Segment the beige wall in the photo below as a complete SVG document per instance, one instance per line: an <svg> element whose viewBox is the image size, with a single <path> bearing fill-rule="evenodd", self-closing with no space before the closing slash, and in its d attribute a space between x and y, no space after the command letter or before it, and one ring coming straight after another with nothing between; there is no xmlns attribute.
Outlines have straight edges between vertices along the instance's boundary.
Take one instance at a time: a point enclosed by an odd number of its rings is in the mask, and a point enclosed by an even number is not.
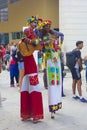
<svg viewBox="0 0 87 130"><path fill-rule="evenodd" d="M26 20L27 18L32 16L33 14L34 16L37 15L42 18L45 19L51 19L53 23L52 24L52 28L56 28L60 25L58 24L59 20L59 10L58 8L59 0L22 0L20 1L19 1L13 4L9 4L8 7L9 16L8 17L8 21L6 22L0 23L0 33L5 33L10 32L21 31L23 26L26 26Z"/></svg>
<svg viewBox="0 0 87 130"><path fill-rule="evenodd" d="M65 52L68 51L69 51L75 48L76 41L80 40L84 41L84 46L82 50L82 57L87 54L87 0L84 0L84 2L81 0L61 0L59 1L60 13L59 11L60 15L60 19L59 17L60 21L58 22L60 23L59 27L60 25L60 29L64 34L65 35L64 42L64 48Z"/></svg>

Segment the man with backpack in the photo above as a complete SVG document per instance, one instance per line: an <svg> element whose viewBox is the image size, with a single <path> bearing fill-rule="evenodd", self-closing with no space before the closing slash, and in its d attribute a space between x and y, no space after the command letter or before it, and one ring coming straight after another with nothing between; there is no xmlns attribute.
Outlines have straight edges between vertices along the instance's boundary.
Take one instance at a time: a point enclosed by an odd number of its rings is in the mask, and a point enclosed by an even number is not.
<svg viewBox="0 0 87 130"><path fill-rule="evenodd" d="M72 65L69 65L68 61L69 59L68 52L66 55L67 66L68 66L71 72L73 81L72 84L73 99L78 99L82 102L86 103L87 101L82 95L82 91L81 86L82 85L81 74L82 68L83 70L82 64L81 51L80 51L83 47L83 41L77 41L76 44L76 48L71 52L73 56L70 56L70 59L72 59L74 60L69 62L72 62ZM76 86L78 91L79 96L76 95Z"/></svg>

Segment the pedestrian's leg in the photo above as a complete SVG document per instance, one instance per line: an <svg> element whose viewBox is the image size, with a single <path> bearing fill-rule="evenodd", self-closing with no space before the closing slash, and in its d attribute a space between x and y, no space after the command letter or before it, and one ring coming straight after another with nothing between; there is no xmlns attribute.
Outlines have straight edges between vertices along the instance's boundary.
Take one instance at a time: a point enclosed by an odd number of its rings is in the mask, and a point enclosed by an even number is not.
<svg viewBox="0 0 87 130"><path fill-rule="evenodd" d="M15 76L16 83L17 87L20 85L18 84L19 82L19 76Z"/></svg>
<svg viewBox="0 0 87 130"><path fill-rule="evenodd" d="M11 87L14 87L14 77L15 76L11 77L11 82L10 83Z"/></svg>
<svg viewBox="0 0 87 130"><path fill-rule="evenodd" d="M81 89L82 82L80 78L77 83L77 87L80 98L80 101L86 103L87 103L87 101L82 95L82 87Z"/></svg>
<svg viewBox="0 0 87 130"><path fill-rule="evenodd" d="M73 79L72 84L72 92L74 96L76 93L76 86L77 80Z"/></svg>
<svg viewBox="0 0 87 130"><path fill-rule="evenodd" d="M77 82L77 87L78 93L81 98L82 95L82 89L81 88L82 82L80 78Z"/></svg>

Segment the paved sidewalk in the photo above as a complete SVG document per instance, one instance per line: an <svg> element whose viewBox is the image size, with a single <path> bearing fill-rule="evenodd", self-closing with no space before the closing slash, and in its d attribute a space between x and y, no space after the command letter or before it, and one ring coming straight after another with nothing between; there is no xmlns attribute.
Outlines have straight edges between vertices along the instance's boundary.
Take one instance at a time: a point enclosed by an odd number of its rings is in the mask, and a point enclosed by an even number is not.
<svg viewBox="0 0 87 130"><path fill-rule="evenodd" d="M62 99L63 103L63 105L62 109L58 111L55 115L55 119L51 119L50 116L50 114L48 110L48 103L47 90L44 89L43 85L43 81L42 79L43 73L39 73L39 79L41 84L43 97L44 111L44 120L36 124L34 124L30 121L24 121L26 122L21 121L20 116L20 94L17 87L13 88L10 88L9 85L9 72L5 71L4 70L1 74L0 72L0 91L2 99L6 98L6 100L4 101L2 101L2 105L0 108L0 130L42 130L64 130L87 130L87 103L83 103L78 100L76 100L72 99L71 82L72 82L70 73L67 73L67 74L64 80L64 90L66 95L67 96ZM83 91L83 95L87 98L87 93L85 90L85 83L84 73L82 74L83 84L83 88L82 86Z"/></svg>

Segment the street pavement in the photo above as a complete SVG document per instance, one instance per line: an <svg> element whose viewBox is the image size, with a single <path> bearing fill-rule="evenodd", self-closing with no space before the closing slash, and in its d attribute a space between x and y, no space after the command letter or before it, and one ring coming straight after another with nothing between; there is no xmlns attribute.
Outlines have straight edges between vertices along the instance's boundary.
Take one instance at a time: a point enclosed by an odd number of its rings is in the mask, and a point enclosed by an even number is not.
<svg viewBox="0 0 87 130"><path fill-rule="evenodd" d="M63 97L62 100L63 104L62 109L56 112L55 117L56 118L52 119L48 110L48 93L46 89L44 88L43 83L43 77L42 79L43 73L39 73L39 78L41 86L43 98L44 112L44 120L41 121L36 124L33 124L32 121L21 121L20 114L20 94L17 87L11 88L9 84L9 72L5 70L0 73L0 91L2 100L0 108L0 130L54 130L87 130L87 103L83 103L78 100L72 99L72 91L71 86L72 82L71 75L68 71L64 81L64 92L66 95L66 97ZM85 81L85 73L83 70L82 75L82 79L83 83L82 88L83 92L83 96L87 99L87 95Z"/></svg>

